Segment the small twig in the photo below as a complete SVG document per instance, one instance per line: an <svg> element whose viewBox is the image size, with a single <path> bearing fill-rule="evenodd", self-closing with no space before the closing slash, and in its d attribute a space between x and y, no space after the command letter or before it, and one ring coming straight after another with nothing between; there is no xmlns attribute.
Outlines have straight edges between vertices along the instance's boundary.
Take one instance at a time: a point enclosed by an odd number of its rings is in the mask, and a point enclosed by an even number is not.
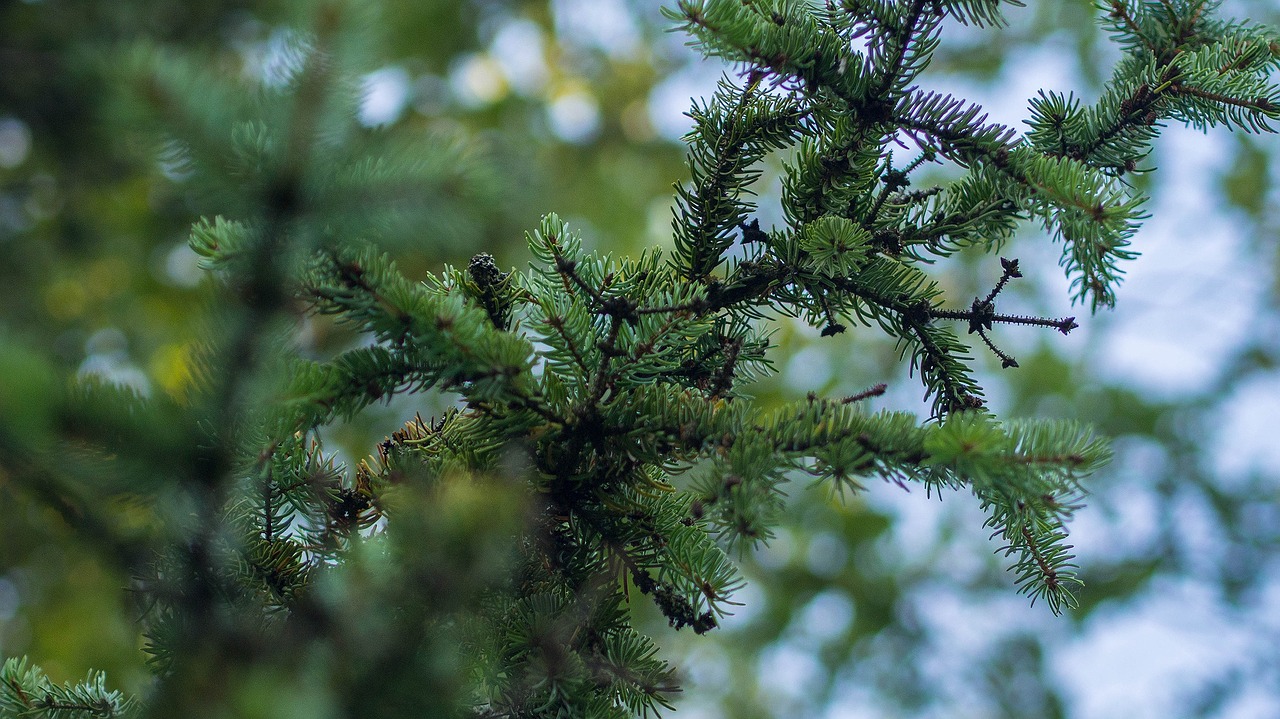
<svg viewBox="0 0 1280 719"><path fill-rule="evenodd" d="M841 400L841 404L849 404L865 400L874 397L884 395L887 389L887 384L883 383L879 383L863 391L850 396L846 397Z"/></svg>
<svg viewBox="0 0 1280 719"><path fill-rule="evenodd" d="M553 248L552 251L555 262L556 269L562 276L571 281L586 293L596 304L604 306L605 300L598 291L590 286L577 274L575 261L565 257Z"/></svg>
<svg viewBox="0 0 1280 719"><path fill-rule="evenodd" d="M996 297L1003 289L1010 279L1019 278L1023 276L1018 266L1018 260L1014 259L1010 260L1002 257L1000 259L1003 270L1002 275L993 289L984 300L985 303L992 303Z"/></svg>
<svg viewBox="0 0 1280 719"><path fill-rule="evenodd" d="M979 313L976 317L974 311L964 311L937 309L929 309L930 318L961 320L969 321L971 325L977 319L981 319L983 327L990 328L991 323L999 323L1047 327L1055 329L1064 334L1069 334L1070 331L1079 327L1074 316L1054 319L1016 315L1009 315L994 313Z"/></svg>
<svg viewBox="0 0 1280 719"><path fill-rule="evenodd" d="M1017 361L1011 356L1003 352L996 346L983 329L979 329L977 333L988 347L1001 361L1002 368L1015 368L1019 367Z"/></svg>
<svg viewBox="0 0 1280 719"><path fill-rule="evenodd" d="M1078 326L1074 317L1069 317L1057 319L999 314L995 310L995 299L1011 279L1023 277L1016 259L1008 259L1001 257L1003 272L1001 277L994 287L985 298L975 298L969 310L965 311L928 308L928 317L935 318L968 321L968 332L972 334L976 333L993 353L1000 359L1003 368L1015 368L1019 366L1015 359L998 348L986 333L997 322L1011 324L1052 327L1065 335Z"/></svg>
<svg viewBox="0 0 1280 719"><path fill-rule="evenodd" d="M731 389L735 374L737 360L743 344L741 338L733 338L722 344L722 351L724 358L724 363L717 371L711 387L711 398L720 397Z"/></svg>

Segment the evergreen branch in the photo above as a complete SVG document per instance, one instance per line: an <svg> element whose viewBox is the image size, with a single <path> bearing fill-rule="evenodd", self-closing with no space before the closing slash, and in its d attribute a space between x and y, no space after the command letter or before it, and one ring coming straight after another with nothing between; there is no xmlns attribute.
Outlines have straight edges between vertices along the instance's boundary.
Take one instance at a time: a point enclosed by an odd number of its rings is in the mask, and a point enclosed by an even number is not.
<svg viewBox="0 0 1280 719"><path fill-rule="evenodd" d="M910 0L903 19L887 36L890 55L885 60L877 62L873 60L872 64L879 73L867 96L885 101L894 91L906 87L923 68L937 45L937 30L940 24L941 13L925 18L926 6L933 4L932 0ZM881 49L873 45L873 51Z"/></svg>
<svg viewBox="0 0 1280 719"><path fill-rule="evenodd" d="M1044 596L1052 612L1056 615L1060 614L1064 608L1075 608L1077 604L1073 594L1066 589L1070 584L1083 585L1069 570L1075 565L1070 564L1071 555L1065 555L1051 549L1047 550L1043 548L1027 527L1023 526L1020 530L1025 557L1020 564L1024 564L1027 568L1021 570L1022 575L1019 580L1020 592L1030 594L1034 598ZM1030 578L1033 570L1038 575L1033 582Z"/></svg>
<svg viewBox="0 0 1280 719"><path fill-rule="evenodd" d="M559 336L581 373L582 377L590 376L590 370L585 359L571 336L568 335L563 318L555 315L549 315L544 322L549 327Z"/></svg>
<svg viewBox="0 0 1280 719"><path fill-rule="evenodd" d="M1110 9L1109 16L1120 23L1122 31L1121 37L1136 39L1140 41L1150 55L1154 57L1159 55L1159 49L1144 34L1142 28L1131 13L1126 0L1110 0Z"/></svg>
<svg viewBox="0 0 1280 719"><path fill-rule="evenodd" d="M974 24L980 27L985 26L1000 26L1006 23L1000 8L1003 3L1019 7L1025 6L1022 0L939 0L936 7L966 24Z"/></svg>
<svg viewBox="0 0 1280 719"><path fill-rule="evenodd" d="M742 339L732 338L727 341L722 350L723 358L723 363L714 376L709 388L709 397L718 398L728 393L732 387L735 376L736 365L743 345Z"/></svg>
<svg viewBox="0 0 1280 719"><path fill-rule="evenodd" d="M297 242L299 219L308 212L304 180L313 166L318 110L333 87L329 65L320 59L327 53L338 29L339 14L329 13L317 24L315 45L298 76L293 101L295 119L286 132L277 161L255 189L256 223L262 229L243 253L244 260L232 278L237 296L229 306L229 328L216 359L217 374L212 379L202 438L193 426L189 445L202 448L200 460L192 463L186 489L194 499L195 514L185 544L176 550L182 573L190 582L175 599L174 610L184 621L173 623L158 656L174 656L201 642L201 634L217 626L218 598L236 596L231 576L218 571L221 564L218 546L224 518L220 515L229 497L229 485L239 449L233 442L246 402L245 387L261 363L268 325L285 309L289 295L288 264ZM157 714L183 714L184 698L179 695L184 676L180 670L160 683L152 698L150 710Z"/></svg>
<svg viewBox="0 0 1280 719"><path fill-rule="evenodd" d="M913 357L912 366L920 370L935 397L934 410L939 417L948 412L956 412L973 409L980 409L986 405L981 397L981 391L963 371L949 345L947 336L934 333L913 317L904 318L911 336L917 342L918 350ZM939 388L935 394L932 390L934 385Z"/></svg>
<svg viewBox="0 0 1280 719"><path fill-rule="evenodd" d="M895 315L902 328L902 339L914 339L920 353L912 362L928 379L929 386L938 388L937 411L944 412L981 406L980 390L954 358L954 340L928 325L933 316L948 317L953 311L931 309L926 300L905 301L898 296L876 288L873 280L825 276L822 280L850 296L866 300L883 311ZM747 273L725 286L714 285L708 295L708 305L713 308L767 303L769 297L785 292L792 277L799 273L783 265L775 265L769 268L759 268ZM1053 321L1004 315L992 315L993 320L1018 324L1043 324L1067 331L1076 326L1071 318ZM881 277L891 266L881 263L872 263L864 274L866 278ZM954 318L972 319L973 312L959 314Z"/></svg>
<svg viewBox="0 0 1280 719"><path fill-rule="evenodd" d="M1173 96L1188 96L1209 101L1217 105L1240 108L1246 110L1251 110L1262 115L1274 117L1280 114L1280 105L1266 97L1242 98L1195 87L1182 83L1173 83L1168 90ZM1261 129L1268 129L1266 125L1258 124L1254 126Z"/></svg>
<svg viewBox="0 0 1280 719"><path fill-rule="evenodd" d="M566 278L566 290L569 286L568 281L580 289L597 305L597 309L603 311L607 301L600 291L587 284L575 271L577 266L576 262L565 257L558 252L553 243L552 250L554 254L556 271Z"/></svg>
<svg viewBox="0 0 1280 719"><path fill-rule="evenodd" d="M1147 83L1141 83L1117 105L1114 118L1108 126L1093 134L1092 138L1082 145L1068 146L1065 136L1061 137L1057 154L1080 160L1106 163L1111 154L1120 154L1124 160L1118 165L1113 162L1107 163L1125 171L1133 171L1137 158L1146 155L1146 148L1155 136L1154 128L1157 124L1163 97L1160 91L1153 92ZM1161 87L1169 81L1169 74L1167 69L1162 75ZM1104 149L1109 150L1107 154L1099 157ZM1066 120L1065 112L1062 121Z"/></svg>
<svg viewBox="0 0 1280 719"><path fill-rule="evenodd" d="M470 706L476 715L627 717L670 705L674 674L634 627L626 605L632 589L648 596L672 625L704 633L717 625L743 581L726 551L768 541L780 521L788 483L802 471L838 490L864 491L866 479L974 492L1022 591L1058 612L1073 605L1077 578L1064 527L1083 495L1081 479L1108 459L1106 445L1070 422L1001 423L986 412L967 347L947 320L961 321L1008 368L1018 364L992 340L997 322L1072 331L1076 320L999 313L996 301L1022 268L1010 259L989 293L956 310L918 264L971 244L991 251L1030 218L1064 241L1063 260L1078 298L1109 306L1141 214L1142 199L1120 179L1146 156L1163 119L1266 131L1280 115L1280 95L1266 77L1280 62L1264 31L1212 18L1212 2L1115 0L1105 7L1126 54L1097 105L1085 109L1073 96L1047 92L1032 101L1031 131L1021 139L965 100L912 87L937 46L945 16L976 25L1001 23L1001 0L831 0L679 0L673 12L705 52L745 64L741 87L724 80L713 98L692 108L688 183L677 184L673 258L618 259L583 250L583 241L553 214L528 234L530 270L505 273L483 252L420 283L407 281L387 255L349 239L365 229L352 207L377 194L402 205L408 187L437 184L452 204L454 168L418 165L412 157L348 162L350 124L330 127L342 14L337 4L319 8L315 40L297 41L298 66L280 122L229 122L228 143L199 137L170 144L168 160L216 172L219 146L230 155L219 186L243 194L238 220L216 216L192 227L191 245L233 292L231 329L215 346L209 395L165 442L133 443L148 427L115 418L96 426L91 405L67 424L94 446L125 442L129 462L159 445L201 446L176 465L194 516L142 574L146 648L162 678L147 715L190 715L186 688L244 656L263 664L325 642L354 664L328 676L333 693L368 713L387 713L381 690L406 677L440 676L466 686L417 692L423 714L442 715ZM932 402L932 417L862 410L885 384L841 398L809 397L769 410L738 389L772 370L767 319L799 317L831 337L855 322L893 337ZM429 422L416 415L349 472L311 438L382 399L434 387L459 395L459 404ZM131 716L100 679L56 690L20 665L0 669L0 711L50 716ZM360 331L369 342L321 363L265 349L268 327L295 299ZM749 197L769 154L795 146L783 165L782 222L762 230ZM76 484L59 476L36 495L90 532L113 535ZM914 170L944 157L964 174L954 183L909 191ZM464 660L454 674L419 664L457 646ZM42 482L45 464L18 452L18 482ZM920 156L898 169L889 149L914 141ZM275 394L250 393L274 370ZM21 444L0 421L0 449Z"/></svg>
<svg viewBox="0 0 1280 719"><path fill-rule="evenodd" d="M933 151L966 167L977 160L984 159L999 167L1005 164L1004 160L1013 146L1014 131L999 124L986 124L987 116L978 105L967 104L950 96L930 93L907 93L892 112L892 121L904 130L918 132L934 139L933 143L917 141L926 152Z"/></svg>
<svg viewBox="0 0 1280 719"><path fill-rule="evenodd" d="M1007 198L989 193L997 189L972 176L968 181L945 190L943 202L930 214L922 207L920 220L905 215L902 228L896 231L884 230L880 234L887 239L879 242L885 253L892 256L906 251L913 258L928 262L932 259L915 252L918 246L934 255L946 256L963 246L974 244L997 245L1013 233L1018 215L1016 205Z"/></svg>
<svg viewBox="0 0 1280 719"><path fill-rule="evenodd" d="M388 257L365 250L331 252L318 257L304 291L318 313L334 314L400 349L411 359L416 352L436 353L425 367L450 384L466 384L467 393L478 400L501 397L531 399L533 391L528 370L534 352L526 339L497 329L484 309L466 304L458 294L432 294L405 281Z"/></svg>
<svg viewBox="0 0 1280 719"><path fill-rule="evenodd" d="M640 592L651 597L673 628L679 629L688 626L697 634L703 634L718 626L714 613L709 610L699 614L694 606L670 584L654 580L648 572L634 561L624 549L613 547L613 551L621 557L630 574L630 578Z"/></svg>
<svg viewBox="0 0 1280 719"><path fill-rule="evenodd" d="M863 222L864 227L871 227L875 225L882 209L892 194L910 185L909 174L926 162L933 162L936 158L931 151L926 151L900 171L891 168L891 155L887 156L885 164L886 171L882 176L883 186L880 192ZM941 191L942 187L937 187L914 199L921 200L926 197Z"/></svg>
<svg viewBox="0 0 1280 719"><path fill-rule="evenodd" d="M0 713L16 716L55 719L128 719L139 715L140 706L134 698L124 696L120 691L108 691L105 687L105 673L91 671L82 683L55 685L39 668L29 666L27 658L8 658L0 668Z"/></svg>
<svg viewBox="0 0 1280 719"><path fill-rule="evenodd" d="M610 366L614 358L618 355L617 344L623 320L616 316L610 316L608 335L598 347L600 351L600 358L588 392L588 403L583 411L594 416L598 404L615 381L610 372Z"/></svg>
<svg viewBox="0 0 1280 719"><path fill-rule="evenodd" d="M724 80L716 101L690 111L696 123L691 139L688 162L692 172L693 189L677 184L677 215L673 225L677 253L686 279L702 280L708 277L732 242L732 231L743 223L753 205L740 199L759 175L759 171L751 168L770 150L781 149L792 142L800 121L799 110L786 98L762 96L758 93L761 74L751 74L742 90L734 89Z"/></svg>

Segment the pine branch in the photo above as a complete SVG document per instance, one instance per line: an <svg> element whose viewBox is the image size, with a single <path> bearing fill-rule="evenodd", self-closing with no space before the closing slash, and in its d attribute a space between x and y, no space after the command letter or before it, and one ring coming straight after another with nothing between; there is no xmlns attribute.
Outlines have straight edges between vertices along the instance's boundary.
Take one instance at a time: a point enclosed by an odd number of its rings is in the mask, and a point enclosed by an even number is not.
<svg viewBox="0 0 1280 719"><path fill-rule="evenodd" d="M128 555L145 606L144 646L161 678L146 713L178 716L205 709L190 688L239 666L264 676L323 646L310 670L353 712L378 713L410 686L424 716L470 710L477 716L631 716L670 706L675 674L632 624L628 602L650 600L672 625L703 633L715 629L744 582L729 554L769 541L780 520L790 482L807 474L841 494L868 491L869 480L974 493L1022 591L1057 613L1073 606L1078 579L1064 528L1083 497L1082 480L1109 459L1106 444L1072 422L1002 422L986 411L971 352L948 321L960 322L1009 369L1018 361L999 347L998 323L1072 331L1076 318L1032 317L998 311L1007 283L1033 270L1007 258L991 291L957 307L922 266L966 246L992 252L1029 220L1060 241L1075 298L1110 307L1144 203L1122 177L1138 168L1165 120L1267 132L1280 116L1280 93L1270 82L1280 47L1267 30L1215 18L1212 2L1110 2L1106 21L1126 53L1100 100L1087 109L1071 95L1045 91L1031 102L1030 132L1021 138L963 98L920 91L914 85L942 38L945 17L982 27L1003 22L1000 0L850 0L824 4L775 0L679 0L669 14L705 53L740 63L743 72L690 112L689 181L675 186L674 253L620 258L595 253L554 213L528 233L529 269L503 271L487 253L413 283L368 241L361 206L378 194L391 202L367 217L398 216L419 186L466 180L467 168L406 157L360 159L350 113L337 106L345 60L344 4L321 3L313 36L289 45L300 64L278 97L288 106L251 119L192 117L198 82L157 81L151 100L174 103L173 122L194 136L169 144L168 156L237 201L192 228L191 245L227 291L228 331L209 341L207 393L182 410L130 399L124 412L100 412L87 390L83 410L65 416L71 436L92 448L134 445L122 455L141 464L153 447L171 447L147 471L180 484L174 528L148 563ZM775 371L770 320L797 317L834 343L869 328L893 339L933 405L929 419L863 408L886 387L765 407L749 395L752 382ZM85 683L57 688L21 661L0 669L0 714L131 717L139 709L92 674ZM443 391L455 404L427 420L417 414L348 470L320 443L329 426L389 397ZM41 462L19 459L12 474L83 531L124 544L76 485ZM358 331L362 343L317 362L271 333L295 311L293 300ZM791 151L783 162L780 226L762 228L750 195L772 153ZM20 458L35 455L1 418L0 447ZM933 162L950 164L960 179L933 185L916 172ZM892 149L915 143L916 158L896 165Z"/></svg>

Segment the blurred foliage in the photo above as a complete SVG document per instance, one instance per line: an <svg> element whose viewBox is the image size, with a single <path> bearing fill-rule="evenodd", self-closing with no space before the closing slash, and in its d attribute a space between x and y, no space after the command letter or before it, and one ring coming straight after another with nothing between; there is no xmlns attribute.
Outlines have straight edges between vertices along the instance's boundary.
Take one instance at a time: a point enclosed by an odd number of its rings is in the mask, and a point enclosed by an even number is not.
<svg viewBox="0 0 1280 719"><path fill-rule="evenodd" d="M286 40L281 24L293 11L289 3L200 2L182 6L157 2L93 3L0 3L0 293L3 308L0 406L7 414L41 408L56 374L99 374L153 395L185 396L200 327L192 321L206 302L204 282L186 242L191 223L206 205L177 167L168 166L153 128L138 125L139 87L121 82L121 67L143 45L207 56L209 71L226 75L270 73ZM476 166L500 169L468 185L487 194L452 203L423 227L409 228L396 254L410 277L463 261L482 247L507 265L525 262L523 232L548 210L561 206L571 218L634 247L644 240L654 197L664 197L683 166L680 147L655 135L643 108L665 61L648 56L649 40L661 31L648 26L633 55L613 57L605 47L555 43L556 15L547 3L450 2L390 3L373 67L403 68L407 94L393 119L397 138L424 132L452 135L483 153ZM0 643L5 655L31 653L57 682L80 674L84 665L107 670L113 680L136 689L145 678L126 588L132 579L101 563L92 548L37 498L15 491L0 475ZM543 82L519 93L509 86L492 54L495 38L511 26L544 43L535 57L546 65ZM565 142L554 133L547 114L550 101L570 90L595 103L600 124L581 145ZM406 418L400 408L386 412L384 427L352 427L349 445L361 453ZM329 324L315 322L310 343L320 355L346 346L353 337ZM497 88L478 101L464 90L468 67ZM439 242L428 230L449 228L450 243Z"/></svg>
<svg viewBox="0 0 1280 719"><path fill-rule="evenodd" d="M1210 608L1188 607L1187 621L1246 625L1256 639L1242 656L1204 668L1151 703L1166 716L1245 716L1280 706L1280 629L1274 621L1280 540L1280 472L1264 459L1222 470L1223 432L1236 406L1261 407L1236 427L1274 426L1280 399L1280 299L1275 141L1236 134L1220 167L1215 202L1246 239L1222 284L1254 273L1265 281L1257 302L1219 309L1250 329L1231 342L1208 382L1154 394L1107 370L1110 317L1088 320L1086 346L1048 339L1019 354L1021 369L988 382L1009 416L1064 416L1093 422L1117 441L1118 458L1099 480L1077 532L1095 536L1082 556L1086 584L1079 611L1051 623L1008 602L1000 562L958 539L956 501L922 513L893 501L895 487L874 487L866 501L831 502L823 493L795 485L785 533L747 564L752 585L738 619L716 638L660 635L686 652L690 700L682 713L733 716L957 716L962 702L974 702L968 716L1156 716L1142 701L1114 714L1094 711L1080 684L1066 685L1056 655L1116 616L1138 620L1154 596L1185 597L1191 584L1211 594ZM190 320L205 299L185 237L202 204L123 108L137 96L115 81L118 61L139 41L199 50L217 73L261 72L290 8L286 2L8 2L0 2L0 383L0 412L22 412L66 374L101 373L160 395L183 396L197 329ZM452 132L481 146L491 169L483 191L449 220L455 245L424 236L392 249L410 278L485 249L506 266L525 263L521 233L552 209L624 252L667 238L671 183L683 177L682 148L653 126L665 81L679 87L716 77L666 33L654 3L430 0L391 3L375 64L403 72L408 97L388 123L395 132ZM41 498L15 491L0 468L0 653L32 655L58 683L103 668L117 685L136 692L147 678L123 575ZM985 88L995 99L1044 51L1069 58L1069 86L1099 86L1113 58L1090 3L1041 3L1010 12L1010 28L957 33L941 47L930 72L936 83ZM916 400L889 346L860 335L821 340L805 328L782 324L777 338L794 353L783 374L756 389L765 401L891 382L887 403ZM504 30L517 39L540 38L545 74L523 85L508 76L496 51ZM343 428L343 441L359 454L417 408L392 405L377 424ZM976 294L989 281L962 255L937 272L954 292ZM568 12L622 13L624 31L594 39L566 20ZM1060 311L1061 286L1013 289L1032 312ZM556 132L556 102L563 113L598 117L598 126L573 141ZM1280 11L1265 1L1227 3L1225 13L1276 25ZM352 341L342 330L319 322L309 329L316 353L329 353ZM1015 243L1009 252L1052 268L1053 256ZM1158 173L1146 182L1158 201L1171 179ZM1118 659L1076 653L1074 657L1131 671ZM246 706L270 706L272 680ZM1158 142L1153 164L1164 165L1170 151ZM1134 299L1122 289L1116 316ZM37 432L45 417L22 420Z"/></svg>

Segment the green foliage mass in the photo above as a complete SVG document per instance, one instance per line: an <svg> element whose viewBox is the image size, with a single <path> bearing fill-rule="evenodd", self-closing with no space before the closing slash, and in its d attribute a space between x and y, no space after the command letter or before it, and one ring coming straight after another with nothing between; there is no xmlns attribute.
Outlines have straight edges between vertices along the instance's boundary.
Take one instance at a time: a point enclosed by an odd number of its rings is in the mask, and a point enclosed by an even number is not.
<svg viewBox="0 0 1280 719"><path fill-rule="evenodd" d="M1071 331L1076 321L999 313L997 295L1025 269L1009 258L989 294L956 308L922 266L970 246L994 255L1024 221L1039 222L1060 244L1077 301L1110 306L1144 200L1125 180L1140 168L1163 121L1264 131L1280 116L1280 90L1267 83L1280 54L1269 30L1217 19L1208 2L1111 2L1105 20L1126 54L1096 105L1048 92L1031 101L1028 135L991 123L975 104L915 87L950 21L987 27L1003 19L996 0L863 2L683 0L666 11L705 53L736 62L741 70L691 111L687 182L677 184L672 251L617 258L588 250L584 238L554 213L528 234L529 269L504 271L487 254L413 282L377 243L408 232L448 242L450 199L484 194L467 148L442 135L395 147L356 126L351 79L371 47L364 12L341 2L318 2L287 44L283 76L248 90L210 75L196 59L138 51L121 71L160 120L165 163L201 188L212 211L191 230L191 244L222 290L205 320L196 384L184 399L141 399L115 386L81 383L36 411L21 387L4 391L0 438L8 475L134 574L155 685L136 701L107 690L103 675L60 688L17 659L0 669L0 716L633 716L672 706L680 679L631 617L636 602L651 602L673 628L714 631L744 583L734 555L769 539L790 488L801 476L845 497L877 479L934 493L964 489L976 496L1020 590L1057 613L1072 606L1078 581L1064 526L1085 492L1079 482L1108 459L1107 444L1071 421L1003 421L988 412L957 322L1010 368L1018 366L988 335L997 322ZM929 418L863 408L884 389L767 406L752 399L752 382L774 372L770 319L798 316L830 337L854 325L877 327L896 342L930 400ZM415 416L351 470L324 448L325 429L397 394L443 393L455 402L431 418ZM331 356L310 356L297 334L298 317L347 325L364 341ZM781 227L762 229L752 199L768 156L783 155ZM954 182L911 189L925 166L942 163L957 171ZM17 349L0 356L15 375L38 377L38 364ZM143 522L103 507L146 507Z"/></svg>

